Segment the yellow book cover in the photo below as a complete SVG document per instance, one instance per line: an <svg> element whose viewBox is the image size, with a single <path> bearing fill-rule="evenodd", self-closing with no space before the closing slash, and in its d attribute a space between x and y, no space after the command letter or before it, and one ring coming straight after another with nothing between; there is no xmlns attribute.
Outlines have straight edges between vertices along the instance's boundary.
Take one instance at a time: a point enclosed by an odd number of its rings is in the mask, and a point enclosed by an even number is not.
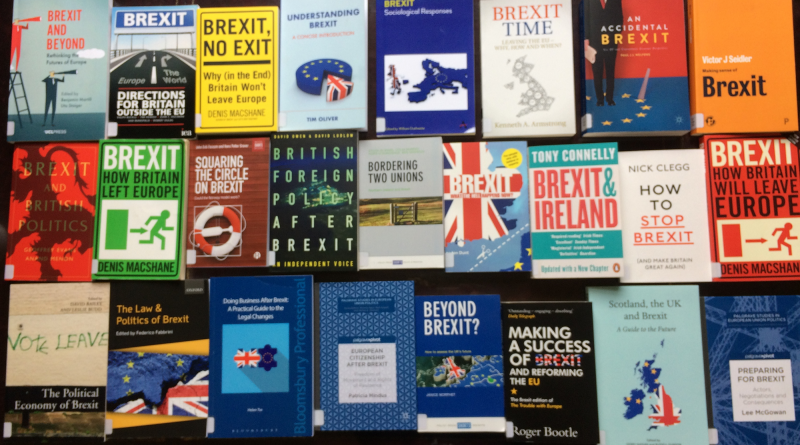
<svg viewBox="0 0 800 445"><path fill-rule="evenodd" d="M690 92L693 135L726 133L793 132L798 130L798 124L792 6L792 0L753 1L749 0L688 0L690 67Z"/></svg>
<svg viewBox="0 0 800 445"><path fill-rule="evenodd" d="M197 53L196 134L220 134L269 132L278 130L278 89L279 7L238 7L234 8L201 8L198 12Z"/></svg>

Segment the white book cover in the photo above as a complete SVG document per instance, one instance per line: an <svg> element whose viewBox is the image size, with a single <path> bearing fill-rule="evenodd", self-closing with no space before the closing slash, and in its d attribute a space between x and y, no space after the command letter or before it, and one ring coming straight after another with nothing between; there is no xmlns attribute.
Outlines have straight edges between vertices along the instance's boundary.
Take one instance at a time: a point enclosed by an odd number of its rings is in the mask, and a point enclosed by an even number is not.
<svg viewBox="0 0 800 445"><path fill-rule="evenodd" d="M438 269L445 268L443 212L443 170L442 141L439 137L361 141L358 148L359 250L359 269Z"/></svg>
<svg viewBox="0 0 800 445"><path fill-rule="evenodd" d="M703 150L697 149L679 149L626 152L619 152L619 161L621 176L623 249L624 253L624 275L621 279L622 283L692 282L711 282L712 268L710 257L708 216L706 201L706 186Z"/></svg>
<svg viewBox="0 0 800 445"><path fill-rule="evenodd" d="M570 2L555 3L541 0L480 0L480 29L482 73L483 134L485 138L573 136L576 132L574 81L572 6Z"/></svg>

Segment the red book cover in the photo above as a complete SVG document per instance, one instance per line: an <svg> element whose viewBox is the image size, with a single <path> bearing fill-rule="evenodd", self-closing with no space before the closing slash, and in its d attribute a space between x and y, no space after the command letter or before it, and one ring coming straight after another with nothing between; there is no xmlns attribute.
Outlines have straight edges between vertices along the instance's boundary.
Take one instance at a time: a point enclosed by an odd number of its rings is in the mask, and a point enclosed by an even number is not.
<svg viewBox="0 0 800 445"><path fill-rule="evenodd" d="M713 281L797 280L800 276L800 184L798 147L780 135L744 136L706 136L701 139L705 154L708 188L708 202L712 261L721 265Z"/></svg>
<svg viewBox="0 0 800 445"><path fill-rule="evenodd" d="M187 267L267 267L268 239L269 182L269 138L246 139L191 140L189 159L189 179L187 225L188 242L187 247Z"/></svg>
<svg viewBox="0 0 800 445"><path fill-rule="evenodd" d="M98 143L26 143L15 145L12 166L12 184L10 204L5 279L17 281L91 281L97 175Z"/></svg>

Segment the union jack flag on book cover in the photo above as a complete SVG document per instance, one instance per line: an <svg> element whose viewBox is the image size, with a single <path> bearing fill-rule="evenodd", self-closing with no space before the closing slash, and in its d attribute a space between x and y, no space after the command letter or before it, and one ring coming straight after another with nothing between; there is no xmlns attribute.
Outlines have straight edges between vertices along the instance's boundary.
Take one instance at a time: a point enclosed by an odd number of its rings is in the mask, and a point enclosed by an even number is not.
<svg viewBox="0 0 800 445"><path fill-rule="evenodd" d="M183 416L204 418L208 416L208 357L196 355L109 351L109 358L107 396L107 411L122 414L137 414Z"/></svg>
<svg viewBox="0 0 800 445"><path fill-rule="evenodd" d="M528 211L528 193L526 160L527 144L523 141L513 142L444 143L444 184L446 267L447 272L531 272L530 222Z"/></svg>
<svg viewBox="0 0 800 445"><path fill-rule="evenodd" d="M343 99L349 96L353 89L353 83L342 78L335 76L329 74L327 80L327 101L331 102Z"/></svg>

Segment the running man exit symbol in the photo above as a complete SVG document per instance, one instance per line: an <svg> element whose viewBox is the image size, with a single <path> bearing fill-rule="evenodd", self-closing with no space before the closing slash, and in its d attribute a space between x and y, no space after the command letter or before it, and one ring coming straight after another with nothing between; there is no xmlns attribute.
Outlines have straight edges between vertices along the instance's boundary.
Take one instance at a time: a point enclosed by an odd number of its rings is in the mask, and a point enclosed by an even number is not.
<svg viewBox="0 0 800 445"><path fill-rule="evenodd" d="M170 215L169 210L163 210L159 216L151 216L144 222L146 227L151 221L155 221L149 232L150 236L148 240L140 240L138 244L154 244L155 237L161 240L161 250L165 249L166 238L159 232L166 231L172 231L176 229L173 227L167 227L166 222ZM131 229L129 232L143 234L148 231L144 227L139 229Z"/></svg>

